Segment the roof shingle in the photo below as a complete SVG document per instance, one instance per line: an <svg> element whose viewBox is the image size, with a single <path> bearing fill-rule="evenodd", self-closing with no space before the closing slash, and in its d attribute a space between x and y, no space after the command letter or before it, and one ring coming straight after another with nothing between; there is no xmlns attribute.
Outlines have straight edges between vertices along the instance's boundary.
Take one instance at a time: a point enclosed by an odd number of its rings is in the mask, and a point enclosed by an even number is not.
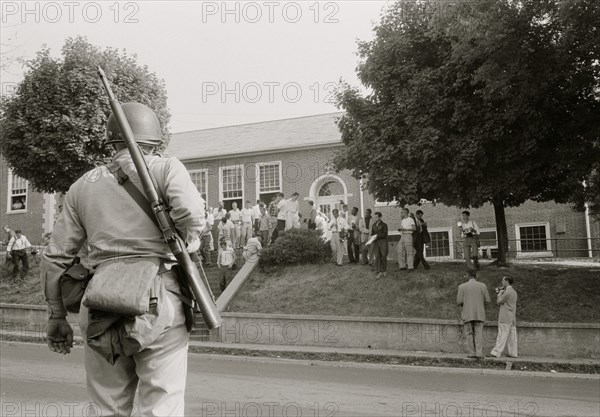
<svg viewBox="0 0 600 417"><path fill-rule="evenodd" d="M287 150L324 145L332 145L341 143L341 135L335 122L344 112L333 113L295 118L216 128L177 133L172 134L170 143L166 151L167 155L176 157L181 160L215 159L231 156L281 150Z"/></svg>

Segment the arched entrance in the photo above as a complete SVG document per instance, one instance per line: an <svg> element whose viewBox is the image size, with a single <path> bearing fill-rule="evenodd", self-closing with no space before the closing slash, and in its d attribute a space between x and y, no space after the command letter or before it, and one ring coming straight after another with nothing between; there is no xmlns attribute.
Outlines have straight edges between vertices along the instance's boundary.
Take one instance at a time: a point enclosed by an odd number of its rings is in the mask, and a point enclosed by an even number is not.
<svg viewBox="0 0 600 417"><path fill-rule="evenodd" d="M348 199L351 195L348 192L346 184L339 176L331 174L326 174L316 179L311 186L309 194L310 198L315 202L315 208L324 214L329 218L331 218L331 213L333 209L341 209L342 204L348 203Z"/></svg>

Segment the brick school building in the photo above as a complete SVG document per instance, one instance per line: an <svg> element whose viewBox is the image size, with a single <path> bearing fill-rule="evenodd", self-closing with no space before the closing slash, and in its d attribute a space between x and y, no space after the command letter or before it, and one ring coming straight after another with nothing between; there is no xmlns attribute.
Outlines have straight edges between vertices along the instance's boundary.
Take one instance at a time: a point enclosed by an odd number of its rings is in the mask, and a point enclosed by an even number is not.
<svg viewBox="0 0 600 417"><path fill-rule="evenodd" d="M361 183L347 172L335 173L332 168L331 160L343 144L335 122L342 112L312 116L177 133L173 134L165 154L179 158L187 168L194 183L212 209L222 200L228 210L235 201L240 208L247 199L254 205L258 199L267 204L281 191L288 197L294 192L300 193L300 212L306 217L309 211L308 201L312 200L320 211L328 215L343 203L358 208L362 214L366 208L382 212L384 221L388 224L392 249L399 239L400 211L393 203L378 202L361 188ZM510 257L600 257L600 225L584 213L573 211L569 206L551 202L539 203L529 201L519 207L506 209L506 219L508 228ZM59 200L55 195L33 192L26 180L13 175L4 161L0 159L0 200L1 226L8 225L14 230L20 228L33 244L42 243L42 234L51 232L59 207ZM462 209L424 201L418 206L409 207L411 213L421 208L433 239L426 250L427 257L439 260L461 257L461 240L457 224ZM471 209L471 216L481 228L482 255L494 257L497 246L495 220L493 207L487 205L477 209ZM395 250L391 250L390 257L395 256Z"/></svg>

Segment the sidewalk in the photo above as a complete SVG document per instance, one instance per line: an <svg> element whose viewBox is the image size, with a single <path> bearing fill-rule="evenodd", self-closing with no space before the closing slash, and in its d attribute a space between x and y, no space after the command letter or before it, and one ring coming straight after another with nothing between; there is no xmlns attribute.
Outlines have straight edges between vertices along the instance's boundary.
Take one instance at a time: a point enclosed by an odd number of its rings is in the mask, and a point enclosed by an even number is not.
<svg viewBox="0 0 600 417"><path fill-rule="evenodd" d="M360 348L339 348L315 346L278 345L230 343L190 341L189 346L192 351L198 349L230 351L245 351L271 353L275 352L296 353L333 354L346 355L392 357L413 358L436 359L463 360L477 363L477 359L467 358L465 354L419 351L405 351L378 349ZM514 358L504 357L498 358L490 357L486 357L485 361L495 362L505 364L506 362L521 363L534 363L547 364L552 363L569 365L600 366L600 359L568 359L533 357L522 357Z"/></svg>
<svg viewBox="0 0 600 417"><path fill-rule="evenodd" d="M361 348L343 348L312 346L252 344L208 342L189 340L189 352L197 354L214 354L219 355L295 359L349 362L401 365L428 366L464 368L479 368L552 372L564 372L590 374L600 374L600 360L579 358L569 359L542 357L523 357L513 358L503 357L499 358L487 357L483 360L467 358L465 354L446 353L442 352L407 351ZM14 331L2 330L0 334L0 342L8 342L12 341L44 343L44 336L40 332ZM83 344L83 339L79 336L75 336L75 344Z"/></svg>

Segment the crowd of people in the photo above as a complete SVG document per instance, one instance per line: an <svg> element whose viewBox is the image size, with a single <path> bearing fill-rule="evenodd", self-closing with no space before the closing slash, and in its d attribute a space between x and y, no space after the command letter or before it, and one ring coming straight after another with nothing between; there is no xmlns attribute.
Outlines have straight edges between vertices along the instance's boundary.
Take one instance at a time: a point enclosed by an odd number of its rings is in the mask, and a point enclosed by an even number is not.
<svg viewBox="0 0 600 417"><path fill-rule="evenodd" d="M308 215L304 217L299 211L299 194L295 192L286 200L284 193L278 193L268 204L257 199L255 206L248 200L240 210L237 202L232 202L230 210L226 210L224 202L219 202L219 206L207 210L207 224L202 237L201 254L205 266L211 266L210 252L215 250L221 252L223 247L233 252L235 266L236 251L243 251L244 258L258 255L263 247L273 244L281 232L293 229L307 228L319 231L324 240L330 242L333 252L334 262L341 267L347 254L349 264L358 263L375 267L376 278L387 277L387 262L389 239L388 225L383 221L381 212L372 213L372 209L366 209L364 216L360 216L358 207L349 208L342 200L339 205L340 209L333 209L329 216L315 207L314 201L309 201ZM402 208L400 214L399 241L396 249L399 270L410 272L422 265L425 270L429 270L430 266L425 256L425 246L432 241L422 209L410 214L409 208ZM457 223L463 239L463 247L467 268L479 269L478 255L479 229L476 222L470 219L469 211L462 211L462 221ZM247 246L250 240L254 241L249 250Z"/></svg>

